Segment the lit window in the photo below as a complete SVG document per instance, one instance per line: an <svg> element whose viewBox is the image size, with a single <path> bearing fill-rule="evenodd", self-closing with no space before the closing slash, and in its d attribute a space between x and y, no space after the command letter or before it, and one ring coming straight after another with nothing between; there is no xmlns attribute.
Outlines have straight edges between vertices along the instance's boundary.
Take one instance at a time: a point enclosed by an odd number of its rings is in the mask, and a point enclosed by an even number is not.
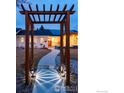
<svg viewBox="0 0 124 93"><path fill-rule="evenodd" d="M40 38L40 42L43 43L44 41L44 39L42 38Z"/></svg>
<svg viewBox="0 0 124 93"><path fill-rule="evenodd" d="M20 41L23 43L24 42L24 38L22 36Z"/></svg>
<svg viewBox="0 0 124 93"><path fill-rule="evenodd" d="M53 42L55 42L55 38L53 36L52 41Z"/></svg>

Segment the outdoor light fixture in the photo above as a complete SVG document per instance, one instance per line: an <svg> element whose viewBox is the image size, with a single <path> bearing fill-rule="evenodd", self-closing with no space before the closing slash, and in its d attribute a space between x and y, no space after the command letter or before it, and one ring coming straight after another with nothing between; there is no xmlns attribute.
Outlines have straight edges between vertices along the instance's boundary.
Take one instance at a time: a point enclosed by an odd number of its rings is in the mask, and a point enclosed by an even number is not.
<svg viewBox="0 0 124 93"><path fill-rule="evenodd" d="M62 67L61 65L60 70L63 71L63 66Z"/></svg>
<svg viewBox="0 0 124 93"><path fill-rule="evenodd" d="M62 66L61 65L60 71L61 69L60 74L60 78L63 80L67 79L66 78L66 72Z"/></svg>
<svg viewBox="0 0 124 93"><path fill-rule="evenodd" d="M61 78L64 79L65 79L66 75L65 71L62 71L61 74Z"/></svg>
<svg viewBox="0 0 124 93"><path fill-rule="evenodd" d="M35 81L36 75L33 69L30 71L30 77L33 81L34 79Z"/></svg>

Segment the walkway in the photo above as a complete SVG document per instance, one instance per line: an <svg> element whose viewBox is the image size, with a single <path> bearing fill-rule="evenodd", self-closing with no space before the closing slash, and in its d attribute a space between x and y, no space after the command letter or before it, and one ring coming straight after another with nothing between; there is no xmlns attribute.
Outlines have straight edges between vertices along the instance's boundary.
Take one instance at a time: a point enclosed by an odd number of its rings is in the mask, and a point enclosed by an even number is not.
<svg viewBox="0 0 124 93"><path fill-rule="evenodd" d="M55 59L59 52L59 50L53 49L52 50L52 51L41 59L39 62L37 70L36 74L37 72L35 83L33 89L33 93L65 93L65 90L63 82L60 77L57 71L54 69L55 65ZM49 67L50 65L50 69Z"/></svg>

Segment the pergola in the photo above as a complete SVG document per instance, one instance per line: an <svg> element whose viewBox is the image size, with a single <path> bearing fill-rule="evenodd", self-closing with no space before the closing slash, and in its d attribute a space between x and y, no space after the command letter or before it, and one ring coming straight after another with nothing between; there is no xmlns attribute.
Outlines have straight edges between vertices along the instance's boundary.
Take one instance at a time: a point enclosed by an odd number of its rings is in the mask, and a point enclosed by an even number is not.
<svg viewBox="0 0 124 93"><path fill-rule="evenodd" d="M33 69L34 61L34 45L33 41L34 42L33 38L34 24L60 24L60 57L61 55L60 60L62 65L64 61L65 58L66 66L66 85L70 85L70 15L74 14L75 11L73 11L74 7L74 4L71 6L69 10L65 9L67 8L67 4L65 4L62 10L58 9L61 8L58 6L60 6L58 3L56 10L54 10L52 9L53 5L51 3L49 11L45 10L45 4L43 4L43 10L39 10L37 3L35 7L36 8L34 11L29 3L28 8L30 9L26 9L23 4L21 4L22 10L19 12L24 15L25 15L25 30L26 28L25 37L25 83L28 85L30 81L29 76L29 72L32 67ZM65 51L65 55L64 57L63 44L63 34L64 28L65 26L66 42ZM30 63L29 54L30 54L29 51L29 33L31 30L31 61ZM46 15L50 16L49 17L49 20L46 20ZM51 15L54 15L52 22L51 20ZM38 17L38 22L36 19L36 14ZM43 18L41 19L40 15L43 15ZM57 20L56 16L59 16L58 20Z"/></svg>

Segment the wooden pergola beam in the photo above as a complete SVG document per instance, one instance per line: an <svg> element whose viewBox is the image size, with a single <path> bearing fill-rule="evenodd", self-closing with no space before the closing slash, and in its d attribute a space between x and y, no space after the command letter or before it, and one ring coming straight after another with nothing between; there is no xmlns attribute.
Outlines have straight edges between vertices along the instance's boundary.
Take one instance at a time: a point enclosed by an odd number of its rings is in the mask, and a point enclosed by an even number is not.
<svg viewBox="0 0 124 93"><path fill-rule="evenodd" d="M37 21L35 19L35 17L32 13L33 21ZM32 10L31 5L29 3L29 8L31 12ZM28 14L29 14L29 13L28 12Z"/></svg>
<svg viewBox="0 0 124 93"><path fill-rule="evenodd" d="M61 14L58 20L59 23L62 17L62 14Z"/></svg>
<svg viewBox="0 0 124 93"><path fill-rule="evenodd" d="M36 7L37 11L39 11L38 6L36 3ZM41 21L40 16L38 13L38 17L39 21Z"/></svg>
<svg viewBox="0 0 124 93"><path fill-rule="evenodd" d="M26 11L25 18L25 23L26 21L25 25L26 29L25 36L25 84L28 85L30 80L29 79L29 68L30 70L29 65L29 28L30 26L28 13Z"/></svg>
<svg viewBox="0 0 124 93"><path fill-rule="evenodd" d="M52 3L50 6L50 11L52 11ZM51 18L51 13L49 16L49 22Z"/></svg>
<svg viewBox="0 0 124 93"><path fill-rule="evenodd" d="M65 30L66 36L66 49L65 47L66 55L65 53L66 61L66 85L69 86L70 84L70 14L68 10L67 13L66 17L66 21L65 25L66 23L65 27L66 31Z"/></svg>
<svg viewBox="0 0 124 93"><path fill-rule="evenodd" d="M35 25L31 24L31 69L34 68L34 33L33 35L34 31L34 26Z"/></svg>
<svg viewBox="0 0 124 93"><path fill-rule="evenodd" d="M64 59L63 50L63 23L60 23L60 57L61 67L64 63Z"/></svg>
<svg viewBox="0 0 124 93"><path fill-rule="evenodd" d="M22 3L21 6L21 7L24 12L25 10L25 9Z"/></svg>
<svg viewBox="0 0 124 93"><path fill-rule="evenodd" d="M52 21L39 21L35 22L31 22L34 24L60 24L62 22L54 21L56 22Z"/></svg>
<svg viewBox="0 0 124 93"><path fill-rule="evenodd" d="M74 3L69 10L69 11L73 11L74 7ZM66 18L66 15L65 15L62 20L63 22Z"/></svg>
<svg viewBox="0 0 124 93"><path fill-rule="evenodd" d="M74 4L73 4L70 9L70 11L73 11L74 7Z"/></svg>
<svg viewBox="0 0 124 93"><path fill-rule="evenodd" d="M45 4L43 4L43 11L44 13L41 14L44 14L44 21L45 21ZM37 12L37 14L38 14L38 13Z"/></svg>
<svg viewBox="0 0 124 93"><path fill-rule="evenodd" d="M49 15L49 19L47 23L50 22L51 23L50 21L50 18L51 18L51 14L55 15L53 21L55 21L56 20L56 17L57 15L60 15L58 19L58 22L64 21L66 17L66 11L65 11L67 7L67 4L66 3L62 11L59 11L59 4L57 5L57 8L56 11L52 11L52 4L50 5L50 11L45 11L45 4L43 4L43 11L40 11L38 10L38 5L36 4L36 11L32 11L31 5L29 4L29 8L30 10L27 10L24 8L23 4L21 4L21 7L22 7L22 11L20 11L21 14L25 14L25 11L27 11L29 15L31 15L32 16L34 21L31 20L32 22L36 22L36 20L35 20L35 15L34 14L38 15L38 19L39 19L38 24L42 20L40 19L40 15L44 15L44 22L45 22L45 15ZM73 14L75 11L72 10L74 9L74 4L71 6L71 8L69 9L70 14ZM62 15L64 15L63 19L62 19ZM30 19L32 19L30 18ZM62 20L61 20L62 19ZM42 22L41 22L42 23ZM55 23L56 23L56 22Z"/></svg>
<svg viewBox="0 0 124 93"><path fill-rule="evenodd" d="M67 7L67 5L66 3L62 11L65 11Z"/></svg>
<svg viewBox="0 0 124 93"><path fill-rule="evenodd" d="M47 14L47 15L51 14L55 15L56 14L66 14L66 11L44 11L46 12L42 11L27 11L29 15L30 14L43 14L43 15ZM70 11L69 10L70 14L74 14L75 11ZM20 11L21 14L25 14L25 11Z"/></svg>
<svg viewBox="0 0 124 93"><path fill-rule="evenodd" d="M67 7L67 5L66 3L62 11L65 11ZM61 14L58 20L58 22L61 20L62 16L62 14Z"/></svg>
<svg viewBox="0 0 124 93"><path fill-rule="evenodd" d="M59 5L58 3L56 11L59 11ZM53 22L54 20L55 22L57 14L55 14Z"/></svg>

